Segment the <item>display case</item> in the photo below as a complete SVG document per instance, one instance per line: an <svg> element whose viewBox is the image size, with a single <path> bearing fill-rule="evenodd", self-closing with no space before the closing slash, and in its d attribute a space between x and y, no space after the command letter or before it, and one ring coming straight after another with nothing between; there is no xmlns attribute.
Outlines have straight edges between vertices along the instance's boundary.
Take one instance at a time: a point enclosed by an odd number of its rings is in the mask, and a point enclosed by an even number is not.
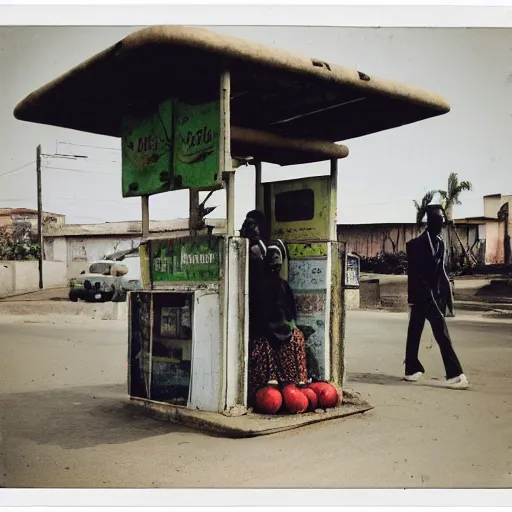
<svg viewBox="0 0 512 512"><path fill-rule="evenodd" d="M133 291L130 296L129 369L129 395L135 398L193 408L200 405L205 410L218 410L222 379L219 371L212 371L212 365L220 366L221 347L220 345L221 335L220 307L218 294L205 291ZM201 321L201 315L208 315L209 322Z"/></svg>

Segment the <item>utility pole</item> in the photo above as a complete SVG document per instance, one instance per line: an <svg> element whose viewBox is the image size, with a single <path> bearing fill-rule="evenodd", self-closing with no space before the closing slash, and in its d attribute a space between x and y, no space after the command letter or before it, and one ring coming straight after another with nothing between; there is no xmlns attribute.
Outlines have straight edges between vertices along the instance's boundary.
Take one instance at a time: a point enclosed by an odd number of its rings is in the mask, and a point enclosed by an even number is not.
<svg viewBox="0 0 512 512"><path fill-rule="evenodd" d="M42 192L41 165L41 145L38 144L36 154L36 162L37 184L37 201L38 215L37 219L38 235L38 242L40 247L39 256L39 288L43 290L43 268L44 248L43 231Z"/></svg>

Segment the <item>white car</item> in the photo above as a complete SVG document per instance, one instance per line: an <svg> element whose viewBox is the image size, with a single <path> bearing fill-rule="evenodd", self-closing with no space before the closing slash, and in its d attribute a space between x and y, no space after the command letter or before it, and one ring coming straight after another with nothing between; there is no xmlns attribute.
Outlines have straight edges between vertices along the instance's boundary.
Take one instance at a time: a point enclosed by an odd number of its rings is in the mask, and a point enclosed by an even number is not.
<svg viewBox="0 0 512 512"><path fill-rule="evenodd" d="M69 285L70 289L69 294L69 299L74 302L81 300L96 302L117 301L122 301L126 300L126 292L136 290L141 288L140 258L137 253L124 256L122 260L102 260L91 263L86 271L84 271L77 277L70 279Z"/></svg>

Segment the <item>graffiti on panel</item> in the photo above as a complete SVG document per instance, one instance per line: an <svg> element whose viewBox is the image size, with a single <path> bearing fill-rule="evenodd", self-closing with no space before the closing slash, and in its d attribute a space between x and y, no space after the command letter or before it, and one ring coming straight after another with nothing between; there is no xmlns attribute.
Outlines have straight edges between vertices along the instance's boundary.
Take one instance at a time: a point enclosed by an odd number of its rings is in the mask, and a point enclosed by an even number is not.
<svg viewBox="0 0 512 512"><path fill-rule="evenodd" d="M308 365L311 376L317 379L323 379L325 375L325 319L327 306L326 302L327 276L327 259L316 259L290 259L288 267L288 280L295 297L297 312L297 324L304 334L306 342Z"/></svg>
<svg viewBox="0 0 512 512"><path fill-rule="evenodd" d="M321 293L295 293L295 299L297 310L300 315L316 315L325 313L326 301L326 296L325 291Z"/></svg>
<svg viewBox="0 0 512 512"><path fill-rule="evenodd" d="M306 291L309 290L325 290L327 285L326 286L327 259L315 259L313 260L302 259L298 260L290 260L288 266L288 282L293 291L300 290Z"/></svg>

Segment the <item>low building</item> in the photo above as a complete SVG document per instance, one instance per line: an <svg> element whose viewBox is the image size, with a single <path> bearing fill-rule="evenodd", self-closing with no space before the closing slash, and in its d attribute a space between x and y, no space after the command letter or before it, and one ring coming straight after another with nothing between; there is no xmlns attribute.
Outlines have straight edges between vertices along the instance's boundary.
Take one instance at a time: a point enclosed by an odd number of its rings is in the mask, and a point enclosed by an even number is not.
<svg viewBox="0 0 512 512"><path fill-rule="evenodd" d="M456 233L466 252L470 254L473 261L483 265L511 263L512 248L509 234L512 232L511 220L508 212L512 207L512 195L493 194L483 197L484 215L475 217L463 218L454 220ZM425 225L419 226L415 223L390 223L378 224L338 224L338 241L347 243L347 250L358 254L364 257L373 257L384 253L389 254L405 252L407 242L420 235ZM464 256L457 240L453 245L454 253L452 257L462 260ZM445 227L444 232L444 238L448 240L448 233Z"/></svg>
<svg viewBox="0 0 512 512"><path fill-rule="evenodd" d="M0 208L0 227L14 228L18 224L30 224L34 234L36 234L38 229L38 211L36 210L24 208ZM60 226L65 224L66 215L47 212L43 212L43 226Z"/></svg>
<svg viewBox="0 0 512 512"><path fill-rule="evenodd" d="M110 222L99 224L70 224L48 226L44 232L44 238L45 260L60 262L66 262L67 278L75 276L87 267L88 262L99 260L118 252L138 247L142 238L142 221L127 221L125 222ZM162 221L150 221L150 228L151 235L174 233L187 233L188 225L188 218ZM217 234L223 231L225 227L225 221L217 219L207 219L207 224L214 227L213 233Z"/></svg>
<svg viewBox="0 0 512 512"><path fill-rule="evenodd" d="M347 251L355 253L363 257L374 257L380 254L392 254L405 252L407 242L420 235L424 230L424 226L419 226L415 223L378 223L376 224L339 224L337 228L338 232L338 241L347 243ZM485 235L485 223L456 221L456 231L464 247L479 263L484 264L485 255ZM454 247L455 252L454 257L459 258L463 254L458 243ZM445 227L444 232L444 239L448 238Z"/></svg>

